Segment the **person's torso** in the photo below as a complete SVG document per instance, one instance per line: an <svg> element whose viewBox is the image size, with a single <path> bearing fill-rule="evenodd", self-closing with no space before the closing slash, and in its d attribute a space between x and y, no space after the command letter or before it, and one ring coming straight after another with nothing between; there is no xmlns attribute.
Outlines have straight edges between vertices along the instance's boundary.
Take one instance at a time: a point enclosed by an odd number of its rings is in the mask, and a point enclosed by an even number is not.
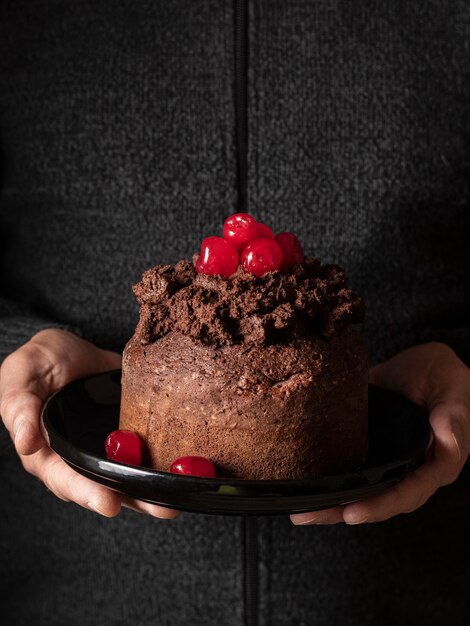
<svg viewBox="0 0 470 626"><path fill-rule="evenodd" d="M121 348L136 322L136 307L129 287L149 265L191 257L204 235L219 234L224 218L236 210L238 200L234 57L236 52L233 2L92 3L20 5L13 3L4 13L0 51L0 127L4 164L1 214L3 246L1 276L40 309L62 321L78 326L97 342ZM437 329L465 324L470 310L465 284L469 276L467 241L470 230L470 85L469 64L470 4L433 2L248 2L247 124L248 210L277 230L297 231L308 253L345 266L352 286L364 294L369 309L364 330L374 358L400 345L396 338L423 328Z"/></svg>
<svg viewBox="0 0 470 626"><path fill-rule="evenodd" d="M3 162L0 208L1 278L6 287L52 318L77 327L100 345L121 349L137 322L137 307L130 288L148 266L190 257L204 236L219 233L224 218L238 208L234 6L230 1L79 2L3 3L0 31L0 134ZM421 337L469 324L468 259L470 168L470 1L368 2L249 0L247 87L248 210L275 229L298 232L308 254L345 266L351 286L364 294L369 310L363 331L375 360ZM45 497L31 477L21 474L10 450L1 484L5 511L15 512L1 536L12 582L9 604L19 623L120 624L243 624L243 520L185 514L173 524L128 514L112 523ZM444 617L457 626L467 623L468 504L468 475L433 498L422 511L380 525L294 528L285 517L260 519L259 603L260 625L441 624ZM21 600L26 593L35 601L29 606ZM45 550L51 550L48 561L40 561Z"/></svg>

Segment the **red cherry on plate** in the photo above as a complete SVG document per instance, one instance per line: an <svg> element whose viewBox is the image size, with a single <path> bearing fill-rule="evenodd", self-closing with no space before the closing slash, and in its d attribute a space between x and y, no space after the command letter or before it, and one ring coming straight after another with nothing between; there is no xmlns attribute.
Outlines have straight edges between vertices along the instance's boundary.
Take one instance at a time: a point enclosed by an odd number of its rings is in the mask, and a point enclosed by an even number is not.
<svg viewBox="0 0 470 626"><path fill-rule="evenodd" d="M281 265L283 257L283 253L281 248L275 240L266 237L262 237L254 240L247 245L244 249L241 256L241 261L245 271L259 277L263 276L267 272L271 272L279 269Z"/></svg>
<svg viewBox="0 0 470 626"><path fill-rule="evenodd" d="M107 438L105 444L106 455L108 459L132 465L141 465L142 461L142 442L140 438L136 433L126 430L115 430L110 433Z"/></svg>
<svg viewBox="0 0 470 626"><path fill-rule="evenodd" d="M258 237L267 237L273 239L274 239L274 234L271 228L268 226L262 223L258 223Z"/></svg>
<svg viewBox="0 0 470 626"><path fill-rule="evenodd" d="M235 247L224 239L212 236L204 239L202 243L199 257L195 265L196 271L201 274L214 275L231 276L237 269L239 262L239 255Z"/></svg>
<svg viewBox="0 0 470 626"><path fill-rule="evenodd" d="M223 236L225 240L229 242L238 249L243 249L246 244L258 237L258 224L252 216L246 213L238 213L231 216L225 221L223 229Z"/></svg>
<svg viewBox="0 0 470 626"><path fill-rule="evenodd" d="M283 252L283 259L280 268L281 271L286 271L294 265L304 262L304 253L299 240L292 232L282 232L275 237L275 241L279 244Z"/></svg>
<svg viewBox="0 0 470 626"><path fill-rule="evenodd" d="M182 456L173 461L170 467L170 472L180 474L190 475L204 477L215 477L216 475L215 468L212 462L205 457L197 456Z"/></svg>

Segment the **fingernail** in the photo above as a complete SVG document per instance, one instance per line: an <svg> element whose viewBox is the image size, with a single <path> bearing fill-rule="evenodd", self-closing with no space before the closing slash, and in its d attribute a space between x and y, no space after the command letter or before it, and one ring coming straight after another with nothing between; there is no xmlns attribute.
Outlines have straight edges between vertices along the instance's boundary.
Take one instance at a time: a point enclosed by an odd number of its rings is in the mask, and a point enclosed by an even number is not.
<svg viewBox="0 0 470 626"><path fill-rule="evenodd" d="M455 433L452 433L452 437L454 441L456 449L457 449L457 454L460 462L462 459L462 452L460 448L459 442Z"/></svg>
<svg viewBox="0 0 470 626"><path fill-rule="evenodd" d="M101 510L92 502L88 502L87 505L88 508L97 513L103 516L110 517L105 512Z"/></svg>
<svg viewBox="0 0 470 626"><path fill-rule="evenodd" d="M15 419L15 421L13 427L13 437L15 442L20 432L24 426L26 421L24 417L25 416L20 416Z"/></svg>
<svg viewBox="0 0 470 626"><path fill-rule="evenodd" d="M365 517L352 514L348 514L344 513L343 518L346 524L351 525L357 525L370 522L373 521Z"/></svg>
<svg viewBox="0 0 470 626"><path fill-rule="evenodd" d="M308 517L301 517L294 519L296 520L291 520L294 525L306 525L316 523L316 521L320 519L319 516L310 516Z"/></svg>
<svg viewBox="0 0 470 626"><path fill-rule="evenodd" d="M295 525L324 525L329 523L329 521L325 518L312 518L312 519L297 523L294 522Z"/></svg>
<svg viewBox="0 0 470 626"><path fill-rule="evenodd" d="M367 523L371 521L366 518L357 518L359 519L352 518L354 519L346 520L345 519L345 523L349 525L358 525L362 524Z"/></svg>
<svg viewBox="0 0 470 626"><path fill-rule="evenodd" d="M177 518L179 516L172 516L168 517L160 515L152 514L152 516L158 519L165 520L173 520Z"/></svg>

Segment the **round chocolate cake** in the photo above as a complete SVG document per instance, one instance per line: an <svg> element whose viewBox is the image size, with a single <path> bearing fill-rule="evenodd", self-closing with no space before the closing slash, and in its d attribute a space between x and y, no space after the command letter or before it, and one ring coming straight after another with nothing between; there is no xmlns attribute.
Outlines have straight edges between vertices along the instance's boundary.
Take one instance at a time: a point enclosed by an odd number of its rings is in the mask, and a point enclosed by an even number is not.
<svg viewBox="0 0 470 626"><path fill-rule="evenodd" d="M174 266L160 265L146 271L133 290L140 305L140 321L123 354L120 428L136 432L145 442L147 453L144 463L166 472L176 458L186 455L199 455L211 460L219 476L253 479L295 479L344 472L360 466L366 460L368 436L367 422L368 366L366 349L352 324L362 321L364 313L362 297L347 288L344 271L337 265L324 265L310 257L286 272L274 271L259 277L245 272L241 266L229 277L199 274L191 261L181 261Z"/></svg>

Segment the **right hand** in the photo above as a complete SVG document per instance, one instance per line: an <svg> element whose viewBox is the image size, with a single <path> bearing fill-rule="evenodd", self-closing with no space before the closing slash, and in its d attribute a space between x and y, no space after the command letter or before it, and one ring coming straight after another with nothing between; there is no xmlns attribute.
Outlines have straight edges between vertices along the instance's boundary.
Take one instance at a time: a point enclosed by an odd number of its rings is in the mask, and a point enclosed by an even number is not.
<svg viewBox="0 0 470 626"><path fill-rule="evenodd" d="M44 403L50 395L68 383L81 377L121 367L121 358L119 354L101 349L69 332L56 329L48 329L39 332L29 341L5 359L0 368L0 415L11 437L24 468L43 482L50 491L63 500L70 501L107 517L112 517L118 514L122 506L163 519L172 519L180 513L168 508L139 501L117 493L79 474L70 467L49 447L46 434L42 427L40 417Z"/></svg>

